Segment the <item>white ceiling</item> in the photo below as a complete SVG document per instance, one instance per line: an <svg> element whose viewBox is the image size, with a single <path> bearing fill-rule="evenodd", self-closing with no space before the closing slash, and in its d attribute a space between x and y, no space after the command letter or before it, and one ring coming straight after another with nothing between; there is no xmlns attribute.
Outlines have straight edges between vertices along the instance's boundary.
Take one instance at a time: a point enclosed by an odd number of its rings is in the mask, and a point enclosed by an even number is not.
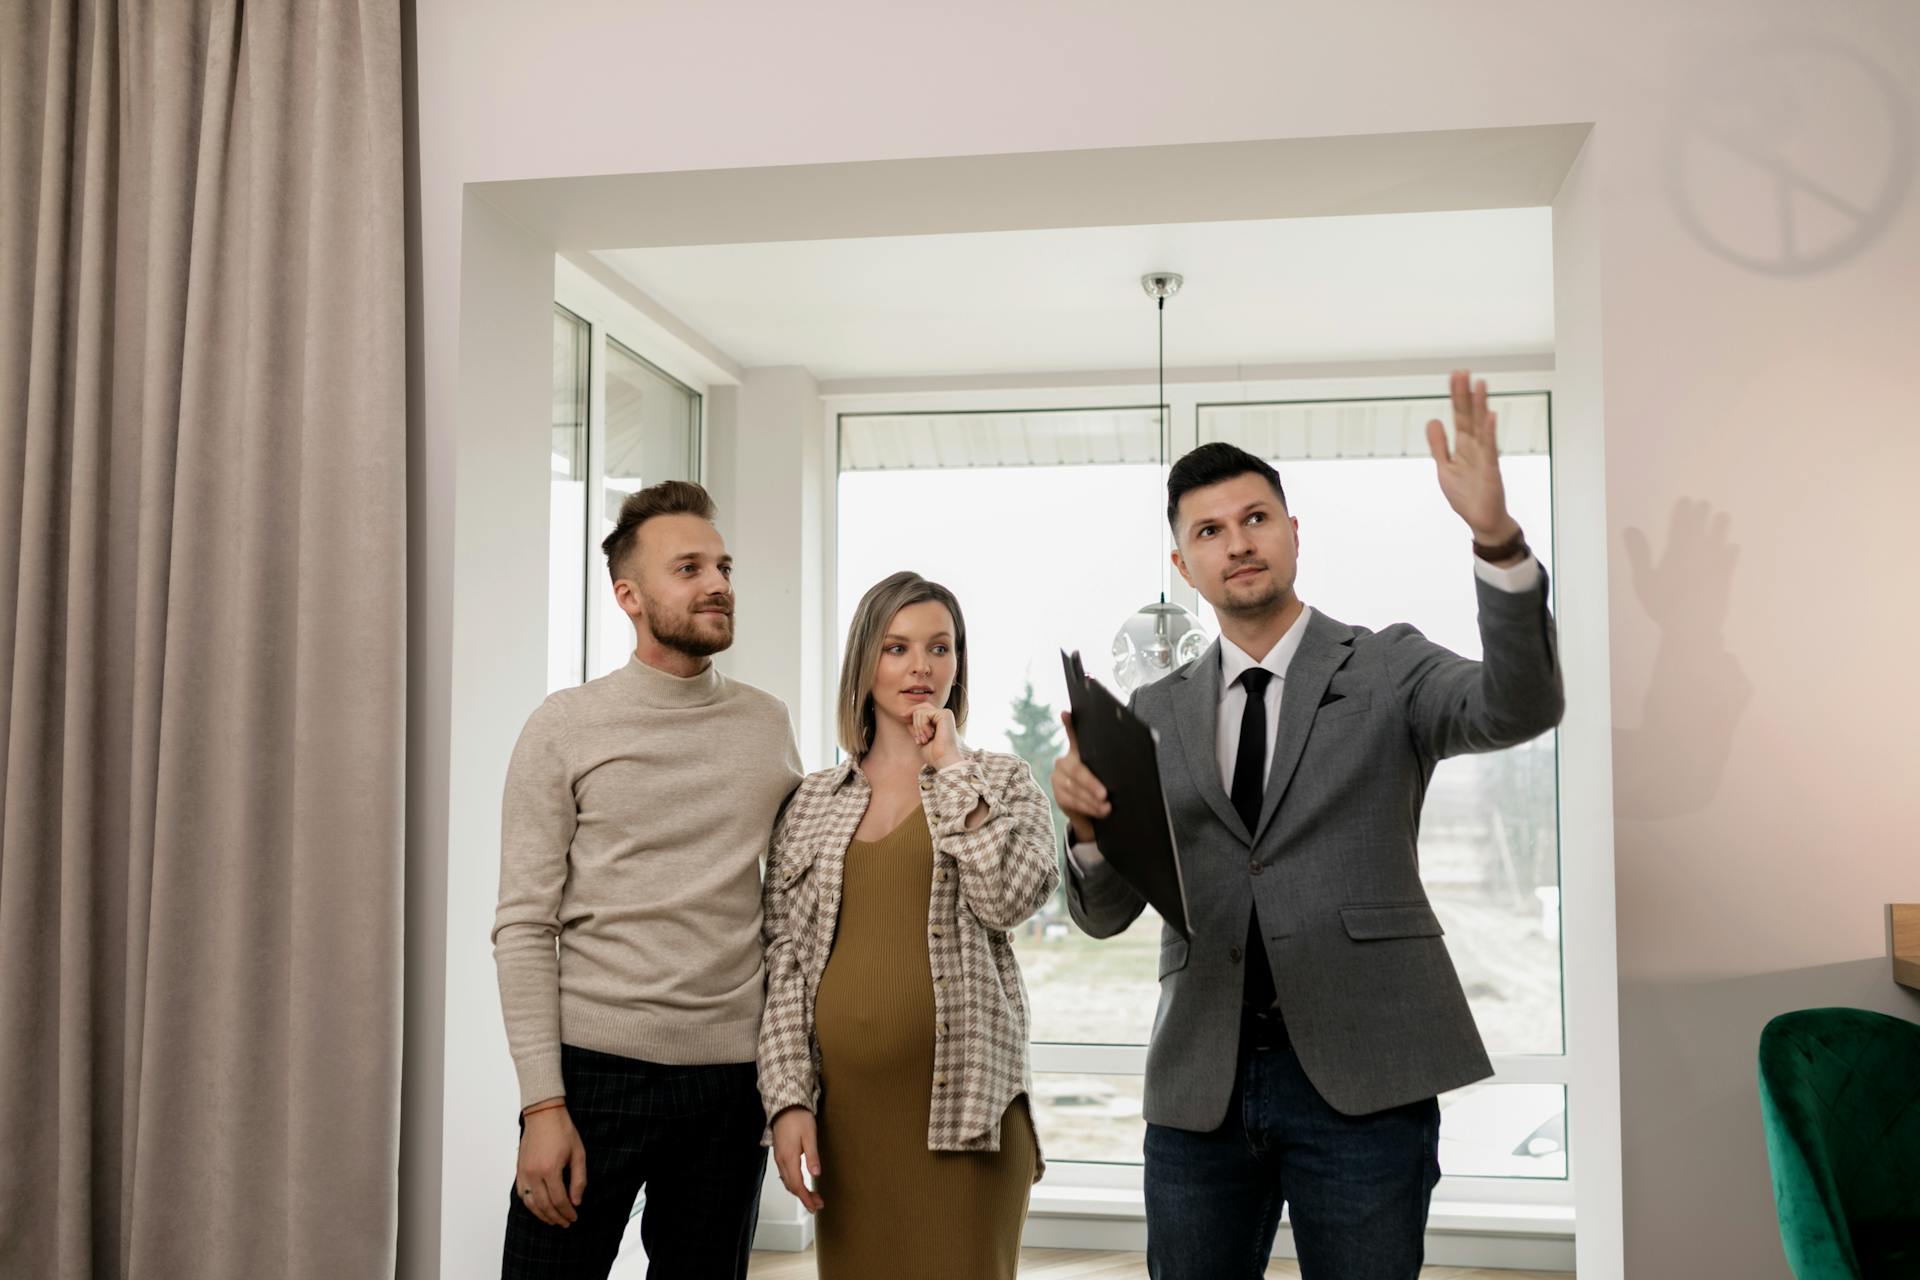
<svg viewBox="0 0 1920 1280"><path fill-rule="evenodd" d="M1156 362L1153 304L1137 282L1144 272L1169 269L1186 275L1185 290L1167 304L1166 361L1174 367L1545 353L1553 348L1550 209L1518 209L784 242L597 251L606 264L745 367L800 365L824 379L1147 369Z"/></svg>

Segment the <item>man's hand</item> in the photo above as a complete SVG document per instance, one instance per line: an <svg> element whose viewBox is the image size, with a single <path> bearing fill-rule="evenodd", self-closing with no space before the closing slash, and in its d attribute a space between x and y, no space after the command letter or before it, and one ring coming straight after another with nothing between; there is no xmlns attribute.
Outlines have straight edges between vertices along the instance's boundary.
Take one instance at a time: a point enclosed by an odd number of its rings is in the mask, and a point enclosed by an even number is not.
<svg viewBox="0 0 1920 1280"><path fill-rule="evenodd" d="M812 1112L803 1106L794 1106L781 1111L772 1122L772 1140L775 1165L784 1187L811 1213L817 1213L825 1202L816 1192L806 1186L802 1173L803 1160L805 1171L817 1180L821 1172L816 1120Z"/></svg>
<svg viewBox="0 0 1920 1280"><path fill-rule="evenodd" d="M587 1184L584 1145L565 1107L556 1107L526 1116L519 1150L516 1191L522 1202L543 1222L564 1228L577 1220L577 1207L581 1204Z"/></svg>
<svg viewBox="0 0 1920 1280"><path fill-rule="evenodd" d="M1473 382L1468 372L1460 369L1451 375L1451 395L1455 428L1453 447L1449 452L1445 430L1438 418L1427 423L1427 439L1437 467L1439 483L1448 502L1470 527L1475 541L1484 547L1498 547L1521 532L1507 509L1498 460L1496 436L1497 415L1488 408L1486 381Z"/></svg>
<svg viewBox="0 0 1920 1280"><path fill-rule="evenodd" d="M1080 758L1070 712L1061 712L1061 719L1066 732L1069 751L1054 762L1051 781L1054 800L1069 820L1075 843L1091 843L1095 838L1093 819L1107 817L1112 812L1106 789Z"/></svg>

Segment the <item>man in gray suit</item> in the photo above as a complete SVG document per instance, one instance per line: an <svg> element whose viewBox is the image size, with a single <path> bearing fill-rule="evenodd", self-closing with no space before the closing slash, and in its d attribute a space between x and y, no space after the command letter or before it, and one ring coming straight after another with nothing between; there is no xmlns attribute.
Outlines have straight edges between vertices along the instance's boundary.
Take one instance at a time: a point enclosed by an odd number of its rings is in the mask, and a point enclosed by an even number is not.
<svg viewBox="0 0 1920 1280"><path fill-rule="evenodd" d="M1472 532L1484 661L1464 660L1401 623L1377 633L1340 623L1303 605L1294 591L1299 535L1274 468L1230 444L1208 444L1178 460L1167 481L1176 568L1217 611L1223 636L1200 658L1132 696L1131 710L1158 732L1160 779L1177 838L1193 938L1165 929L1158 967L1162 989L1147 1062L1144 1111L1149 1270L1156 1280L1225 1280L1262 1275L1286 1204L1306 1280L1415 1280L1431 1194L1438 1180L1438 1095L1493 1073L1418 873L1417 836L1422 798L1438 760L1510 747L1552 729L1565 705L1545 575L1507 509L1485 385L1453 374L1454 445L1436 420L1427 429L1444 495ZM1080 759L1068 716L1069 752L1054 766L1053 794L1071 822L1068 897L1072 917L1093 937L1116 935L1146 904L1099 854L1092 822L1110 813L1105 790Z"/></svg>

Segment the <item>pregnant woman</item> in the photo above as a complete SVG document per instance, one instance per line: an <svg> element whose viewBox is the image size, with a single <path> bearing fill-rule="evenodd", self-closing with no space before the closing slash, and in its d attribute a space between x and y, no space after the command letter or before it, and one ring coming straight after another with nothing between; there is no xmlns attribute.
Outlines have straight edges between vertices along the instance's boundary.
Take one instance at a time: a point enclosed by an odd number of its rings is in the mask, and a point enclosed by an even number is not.
<svg viewBox="0 0 1920 1280"><path fill-rule="evenodd" d="M765 882L765 936L769 986L758 1071L776 1165L787 1188L818 1215L817 1258L823 1280L909 1275L925 1280L1013 1280L1029 1188L1043 1168L1029 1112L1028 1005L1007 932L1037 912L1059 882L1048 803L1023 759L964 747L967 658L964 618L953 593L912 573L898 573L868 590L851 623L840 684L838 726L845 762L806 777L776 831Z"/></svg>

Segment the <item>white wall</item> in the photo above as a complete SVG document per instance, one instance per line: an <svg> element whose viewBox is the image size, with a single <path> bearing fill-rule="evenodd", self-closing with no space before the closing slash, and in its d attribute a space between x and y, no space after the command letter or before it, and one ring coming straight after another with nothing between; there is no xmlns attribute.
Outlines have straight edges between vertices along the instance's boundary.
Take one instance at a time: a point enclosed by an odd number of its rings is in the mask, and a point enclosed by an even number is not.
<svg viewBox="0 0 1920 1280"><path fill-rule="evenodd" d="M517 1140L515 1108L518 1092L501 1017L489 938L497 898L500 790L513 744L526 718L544 697L548 633L543 602L547 568L544 540L527 537L532 519L544 527L550 466L551 369L521 357L535 345L551 345L553 256L477 200L468 200L464 228L465 290L460 299L462 350L457 413L466 430L451 465L454 477L453 541L461 550L453 576L450 660L452 698L448 742L449 776L461 781L447 811L448 848L445 893L444 1189L439 1210L445 1270L421 1270L423 1259L403 1259L409 1275L469 1276L497 1272ZM503 584L543 583L541 596L523 601Z"/></svg>
<svg viewBox="0 0 1920 1280"><path fill-rule="evenodd" d="M1771 1217L1752 1076L1754 1039L1769 1014L1805 1004L1854 1004L1920 1015L1886 978L1880 903L1920 896L1912 714L1920 695L1906 639L1920 624L1904 555L1919 533L1910 492L1920 453L1920 366L1911 351L1920 311L1920 219L1912 193L1920 8L1893 0L1818 7L1778 0L1547 6L1480 0L1417 7L1381 2L1331 6L981 3L959 10L837 0L825 7L418 1L425 420L418 644L453 656L451 670L427 668L413 707L452 711L416 725L415 783L485 776L518 727L465 718L450 692L490 662L503 674L526 645L537 684L538 645L511 616L467 617L455 564L513 569L522 551L460 502L468 474L461 345L493 341L461 326L487 299L461 298L462 183L495 179L1595 121L1577 200L1599 247L1582 284L1600 360L1560 376L1587 379L1606 413L1591 494L1604 493L1616 803L1612 814L1567 815L1614 828L1624 1097L1625 1274L1640 1277L1786 1276ZM482 1053L483 997L455 972L492 904L461 900L446 867L493 856L461 819L497 803L484 794L451 797L443 849L430 822L415 827L409 883L430 908L436 884L447 884L446 920L410 910L410 1009L447 966L447 1061L409 1039L409 1100L446 1072L446 1275L479 1274L495 1259L506 1168L474 1174L485 1197L454 1190L465 1134L512 1125L472 1104L506 1055ZM1860 206L1860 243L1820 270L1777 273L1734 260L1741 246L1767 246L1776 193L1698 126L1757 119L1750 141L1784 149ZM406 1274L438 1274L432 1234L415 1220L438 1194L440 1171L416 1145L408 1150ZM1783 76L1782 46L1811 52L1816 93ZM1812 239L1837 214L1813 201L1796 207L1797 234ZM533 288L519 278L499 282L498 303ZM512 238L481 216L466 233ZM1642 538L1653 572L1634 572ZM1728 104L1758 94L1758 115Z"/></svg>

